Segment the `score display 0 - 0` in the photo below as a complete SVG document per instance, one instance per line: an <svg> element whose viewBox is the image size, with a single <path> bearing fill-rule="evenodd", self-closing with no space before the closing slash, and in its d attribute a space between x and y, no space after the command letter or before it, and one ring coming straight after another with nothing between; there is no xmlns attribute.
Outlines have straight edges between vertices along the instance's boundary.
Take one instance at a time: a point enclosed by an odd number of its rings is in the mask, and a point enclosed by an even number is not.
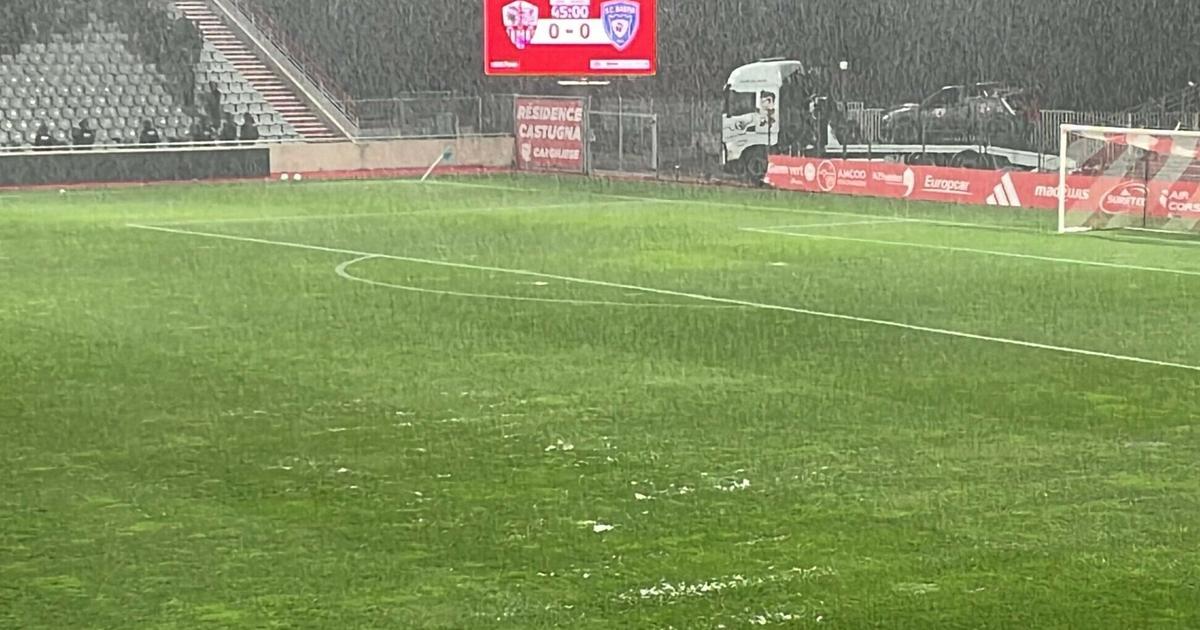
<svg viewBox="0 0 1200 630"><path fill-rule="evenodd" d="M484 0L485 73L491 75L528 76L565 76L574 77L616 75L654 75L657 68L656 47L657 41L656 0Z"/></svg>

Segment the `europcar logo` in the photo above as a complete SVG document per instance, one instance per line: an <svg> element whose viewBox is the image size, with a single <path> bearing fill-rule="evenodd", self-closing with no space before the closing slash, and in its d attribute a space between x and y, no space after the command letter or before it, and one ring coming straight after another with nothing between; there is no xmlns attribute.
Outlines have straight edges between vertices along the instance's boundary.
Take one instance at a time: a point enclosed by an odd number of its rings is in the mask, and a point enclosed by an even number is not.
<svg viewBox="0 0 1200 630"><path fill-rule="evenodd" d="M1121 214L1145 210L1148 188L1144 183L1136 182L1124 182L1112 188L1102 196L1099 206L1101 211L1112 214Z"/></svg>
<svg viewBox="0 0 1200 630"><path fill-rule="evenodd" d="M838 170L836 166L833 162L826 160L819 165L816 172L817 186L824 192L831 192L837 187L838 179Z"/></svg>

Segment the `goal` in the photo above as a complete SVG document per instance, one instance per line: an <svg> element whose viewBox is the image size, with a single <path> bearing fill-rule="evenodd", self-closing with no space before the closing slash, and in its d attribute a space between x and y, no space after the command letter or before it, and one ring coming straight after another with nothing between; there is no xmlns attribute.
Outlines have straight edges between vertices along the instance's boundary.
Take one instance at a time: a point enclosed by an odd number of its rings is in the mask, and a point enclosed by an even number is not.
<svg viewBox="0 0 1200 630"><path fill-rule="evenodd" d="M1117 229L1200 234L1200 132L1071 125L1063 125L1060 134L1059 184L1058 188L1059 232L1066 233Z"/></svg>

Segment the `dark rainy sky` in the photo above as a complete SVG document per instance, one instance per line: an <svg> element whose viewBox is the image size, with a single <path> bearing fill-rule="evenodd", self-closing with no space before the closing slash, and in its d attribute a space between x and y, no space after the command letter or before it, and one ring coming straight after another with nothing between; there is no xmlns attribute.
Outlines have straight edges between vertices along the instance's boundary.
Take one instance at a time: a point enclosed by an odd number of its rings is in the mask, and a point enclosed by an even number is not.
<svg viewBox="0 0 1200 630"><path fill-rule="evenodd" d="M816 64L834 65L842 57L852 62L853 71L847 82L847 96L876 104L916 98L944 84L982 80L1008 80L1040 87L1045 105L1097 110L1123 109L1182 87L1189 78L1200 79L1200 0L660 0L660 77L622 85L622 91L659 96L716 97L730 68L763 56L788 56ZM274 8L274 13L333 66L358 96L385 97L418 90L497 91L531 87L481 76L481 0L429 2L386 0L257 0Z"/></svg>

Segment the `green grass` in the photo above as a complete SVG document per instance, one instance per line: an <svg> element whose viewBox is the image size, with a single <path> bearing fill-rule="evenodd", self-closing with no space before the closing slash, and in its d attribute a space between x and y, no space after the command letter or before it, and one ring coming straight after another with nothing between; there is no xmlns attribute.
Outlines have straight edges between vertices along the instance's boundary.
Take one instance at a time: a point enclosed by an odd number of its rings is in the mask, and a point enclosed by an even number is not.
<svg viewBox="0 0 1200 630"><path fill-rule="evenodd" d="M1200 367L1195 297L1200 286L1200 249L1186 244L1053 234L1050 214L728 190L501 177L438 185L374 183L165 187L0 197L0 620L2 628L734 628L754 626L856 628L1200 628L1200 371L1066 352L1073 349ZM820 315L840 315L984 336L974 339ZM840 225L896 217L921 221ZM269 244L177 232L235 235ZM174 233L127 227L166 224Z"/></svg>

